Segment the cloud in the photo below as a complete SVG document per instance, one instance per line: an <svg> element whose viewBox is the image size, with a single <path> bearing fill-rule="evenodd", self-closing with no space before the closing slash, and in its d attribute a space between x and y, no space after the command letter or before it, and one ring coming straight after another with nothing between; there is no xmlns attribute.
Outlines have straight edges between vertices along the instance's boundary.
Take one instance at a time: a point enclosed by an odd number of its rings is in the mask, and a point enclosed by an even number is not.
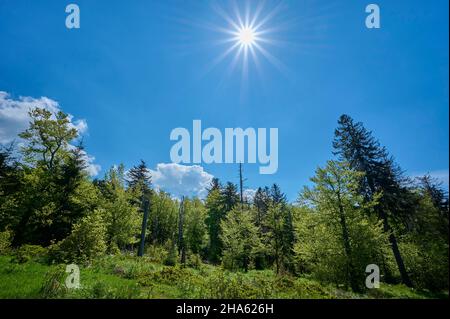
<svg viewBox="0 0 450 319"><path fill-rule="evenodd" d="M161 189L177 197L184 196L197 196L203 199L207 194L207 188L210 184L212 179L214 176L208 173L199 165L188 166L172 163L158 163L155 170L150 170L153 185L158 189Z"/></svg>
<svg viewBox="0 0 450 319"><path fill-rule="evenodd" d="M244 195L245 200L249 202L249 203L253 203L254 197L257 190L255 189L244 189L243 195Z"/></svg>
<svg viewBox="0 0 450 319"><path fill-rule="evenodd" d="M0 144L6 144L16 140L20 146L21 142L17 135L22 132L29 126L30 118L28 114L29 110L36 107L43 108L53 113L62 111L58 102L46 97L35 98L26 96L21 96L17 99L11 98L8 92L0 91ZM82 119L74 119L74 115L68 114L69 122L70 120L69 126L77 129L78 133L81 135L87 132L88 128L86 120ZM95 159L94 157L85 153L85 159L88 166L86 170L92 176L97 175L101 169L99 165L93 163Z"/></svg>
<svg viewBox="0 0 450 319"><path fill-rule="evenodd" d="M27 128L30 120L28 113L31 108L38 107L43 108L53 113L61 111L59 104L55 101L46 97L35 98L31 97L25 97L21 96L17 99L12 99L8 93L0 90L0 143L4 144L11 142L16 139L18 134ZM80 135L86 133L88 128L87 123L84 119L80 119L74 120L73 115L69 114L70 126L77 129Z"/></svg>

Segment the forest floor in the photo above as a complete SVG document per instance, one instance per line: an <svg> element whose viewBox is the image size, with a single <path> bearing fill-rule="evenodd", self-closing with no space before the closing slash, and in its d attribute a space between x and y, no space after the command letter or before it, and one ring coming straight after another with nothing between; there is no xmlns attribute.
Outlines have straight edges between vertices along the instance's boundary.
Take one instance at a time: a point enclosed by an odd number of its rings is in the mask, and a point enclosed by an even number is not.
<svg viewBox="0 0 450 319"><path fill-rule="evenodd" d="M307 277L295 277L288 275L276 276L272 270L253 270L246 273L225 271L219 267L203 264L195 268L175 266L166 266L153 262L146 258L138 258L131 256L120 255L118 256L108 256L98 259L89 266L80 268L80 289L67 289L64 284L66 276L64 265L50 265L34 260L18 263L13 256L0 256L0 298L118 298L122 299L135 298L185 299L222 298L232 299L236 298L251 299L255 298L268 299L274 298L289 299L333 299L368 298L448 298L448 292L444 294L433 294L414 290L401 285L390 285L382 283L380 289L373 289L365 294L356 294L335 286L325 285Z"/></svg>

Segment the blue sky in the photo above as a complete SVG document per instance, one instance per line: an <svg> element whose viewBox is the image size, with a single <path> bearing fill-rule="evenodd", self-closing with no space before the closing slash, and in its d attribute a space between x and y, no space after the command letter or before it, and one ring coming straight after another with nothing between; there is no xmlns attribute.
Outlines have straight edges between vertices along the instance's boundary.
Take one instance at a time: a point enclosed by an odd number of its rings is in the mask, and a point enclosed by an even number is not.
<svg viewBox="0 0 450 319"><path fill-rule="evenodd" d="M239 65L231 71L232 55L211 68L213 63L231 44L216 44L225 34L209 29L209 24L228 29L227 22L214 10L211 1L150 1L142 0L126 1L45 1L1 0L0 5L0 89L3 93L3 106L34 101L42 102L41 96L56 101L58 107L74 116L74 122L87 124L84 134L85 149L101 168L100 177L111 166L122 162L129 168L142 158L158 174L161 186L171 189L180 181L165 175L163 163L170 163L170 149L174 143L169 138L171 130L177 127L191 128L193 119L201 119L203 127L279 128L279 169L275 175L258 175L258 165L244 165L248 189L278 182L292 201L314 173L315 168L333 157L331 144L338 117L344 112L364 123L395 157L403 169L410 175L431 172L448 181L449 146L448 41L448 1L375 1L381 7L381 29L370 30L365 27L365 8L369 1L330 1L296 0L282 2L283 8L265 26L277 31L270 35L279 45L268 44L263 46L285 66L281 69L259 54L259 69L250 61L247 80L243 80ZM184 171L192 175L185 183L198 182L197 173L237 182L237 165L213 164L202 165L204 170ZM69 31L65 26L65 6L72 2L78 4L81 11L81 29ZM19 127L19 119L8 122L14 116L5 112L0 114L0 132ZM268 1L260 17L270 13L280 1ZM233 15L232 1L217 1L222 8ZM255 12L258 1L250 1L250 13Z"/></svg>

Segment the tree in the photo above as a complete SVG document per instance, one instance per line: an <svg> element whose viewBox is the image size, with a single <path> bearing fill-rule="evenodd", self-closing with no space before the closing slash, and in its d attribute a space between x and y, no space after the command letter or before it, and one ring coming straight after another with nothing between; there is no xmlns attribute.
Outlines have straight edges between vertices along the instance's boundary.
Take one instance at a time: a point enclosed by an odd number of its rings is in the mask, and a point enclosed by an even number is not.
<svg viewBox="0 0 450 319"><path fill-rule="evenodd" d="M205 207L207 212L207 216L205 222L208 228L209 240L208 250L209 260L212 262L217 263L220 259L222 248L222 244L220 238L220 223L223 217L223 212L221 192L221 187L219 182L217 179L213 179L206 198L205 203Z"/></svg>
<svg viewBox="0 0 450 319"><path fill-rule="evenodd" d="M402 185L403 177L400 169L389 155L385 147L381 147L378 141L372 136L371 132L366 130L361 122L355 123L351 117L347 115L342 115L338 122L338 127L335 132L335 138L333 142L335 153L340 159L348 162L351 169L365 173L360 183L360 191L368 201L373 200L376 194L382 194L376 207L376 211L379 218L383 221L384 231L388 234L392 249L402 280L408 286L412 286L412 284L399 248L397 238L395 232L391 225L391 221L395 221L404 218L408 210L402 205L404 196L408 191Z"/></svg>
<svg viewBox="0 0 450 319"><path fill-rule="evenodd" d="M124 166L121 165L116 168L112 168L106 175L102 190L104 200L101 206L104 210L104 214L103 218L105 222L108 246L111 251L117 251L117 248L123 249L127 245L137 243L137 234L139 234L141 218L137 208L130 203L131 195L125 188L124 181Z"/></svg>
<svg viewBox="0 0 450 319"><path fill-rule="evenodd" d="M235 208L227 214L227 216L221 223L221 234L220 236L223 243L223 263L225 268L236 270L242 269L247 272L249 268L254 263L255 255L262 249L257 227L253 224L251 211L243 210L239 208Z"/></svg>
<svg viewBox="0 0 450 319"><path fill-rule="evenodd" d="M207 231L205 223L206 214L206 210L202 201L197 198L190 200L185 200L185 233L185 240L187 249L194 254L198 254L202 253L206 245L207 236L206 235Z"/></svg>
<svg viewBox="0 0 450 319"><path fill-rule="evenodd" d="M230 182L227 182L227 183L221 192L221 203L224 211L224 215L228 212L232 210L240 201L239 195L238 194L236 185Z"/></svg>
<svg viewBox="0 0 450 319"><path fill-rule="evenodd" d="M67 153L69 142L76 138L78 134L77 130L71 126L69 116L61 111L55 114L43 108L34 108L29 113L31 120L29 128L18 135L27 142L22 151L26 159L31 163L44 165L47 169L51 170L61 161L62 161Z"/></svg>
<svg viewBox="0 0 450 319"><path fill-rule="evenodd" d="M172 200L171 195L161 190L159 191L152 192L151 201L149 224L148 223L149 231L149 236L153 244L158 244L162 245L166 244L169 240L176 244L177 225L177 221L179 209L179 206L176 201Z"/></svg>
<svg viewBox="0 0 450 319"><path fill-rule="evenodd" d="M102 217L103 211L97 210L92 213L82 218L79 222L75 224L71 233L69 236L54 246L50 246L50 257L56 261L70 263L72 262L85 264L102 255L106 252L106 228Z"/></svg>
<svg viewBox="0 0 450 319"><path fill-rule="evenodd" d="M262 225L270 205L270 195L269 190L267 187L263 188L259 187L255 193L254 197L253 204L255 208L255 222L258 227Z"/></svg>
<svg viewBox="0 0 450 319"><path fill-rule="evenodd" d="M12 144L8 146L0 146L0 232L12 227L16 224L18 216L17 217L18 203L20 200L20 194L23 187L23 171L19 162L15 159L13 154L14 150L14 145Z"/></svg>
<svg viewBox="0 0 450 319"><path fill-rule="evenodd" d="M39 108L35 108L29 112L31 120L29 128L19 135L24 141L21 151L26 163L22 163L23 183L20 194L17 198L16 220L13 227L15 233L13 244L17 246L26 242L47 245L54 240L58 241L70 234L72 225L87 214L86 207L93 208L95 204L88 201L81 202L79 196L86 194L81 194L80 187L87 184L87 176L85 172L85 154L81 145L77 147L71 146L69 143L78 137L78 132L70 123L69 115L61 112L54 114L47 110Z"/></svg>
<svg viewBox="0 0 450 319"><path fill-rule="evenodd" d="M423 197L426 196L432 201L434 208L438 210L438 217L440 221L438 228L441 233L443 237L448 243L449 233L449 202L448 195L442 186L442 182L440 182L433 178L429 174L418 178L419 185L418 185Z"/></svg>
<svg viewBox="0 0 450 319"><path fill-rule="evenodd" d="M140 164L130 169L127 173L126 179L129 189L134 193L136 205L142 209L143 209L143 199L151 200L151 177L149 169L147 167L145 161L141 160Z"/></svg>
<svg viewBox="0 0 450 319"><path fill-rule="evenodd" d="M351 170L346 162L328 161L326 168L318 168L315 175L311 180L314 184L313 188L305 187L298 199L307 213L311 208L317 216L302 216L306 220L301 222L306 222L306 227L298 226L298 232L301 239L296 246L297 259L301 262L308 263L312 261L322 267L318 272L321 276L339 280L344 273L344 282L350 285L353 291L361 291L364 281L365 267L379 259L379 246L383 247L383 239L381 226L367 217L367 213L375 206L376 202L365 202L363 197L358 192L363 173ZM315 249L319 257L311 258L311 248ZM318 236L318 240L310 239Z"/></svg>
<svg viewBox="0 0 450 319"><path fill-rule="evenodd" d="M275 263L276 272L278 273L283 270L292 270L291 266L293 254L293 247L295 239L295 234L291 209L287 203L286 195L281 190L277 184L273 184L268 193L269 199L268 209L262 224L262 234L266 243L270 253L267 257Z"/></svg>

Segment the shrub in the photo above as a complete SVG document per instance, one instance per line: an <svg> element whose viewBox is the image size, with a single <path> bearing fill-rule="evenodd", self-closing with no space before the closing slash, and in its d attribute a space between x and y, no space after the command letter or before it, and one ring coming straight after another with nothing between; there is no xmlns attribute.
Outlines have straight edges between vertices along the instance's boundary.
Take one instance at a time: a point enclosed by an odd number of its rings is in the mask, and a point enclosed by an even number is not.
<svg viewBox="0 0 450 319"><path fill-rule="evenodd" d="M46 258L47 254L47 249L41 246L35 245L27 245L27 244L22 246L15 251L14 257L14 261L20 263L25 263L31 261L31 260L36 261L42 261Z"/></svg>
<svg viewBox="0 0 450 319"><path fill-rule="evenodd" d="M40 296L45 299L52 298L62 298L67 294L68 290L65 285L64 280L66 276L65 270L61 266L51 270L47 272L44 282L39 292Z"/></svg>
<svg viewBox="0 0 450 319"><path fill-rule="evenodd" d="M105 237L106 229L99 211L97 210L85 217L78 223L74 225L72 232L68 237L50 248L50 255L53 260L58 262L73 263L71 262L84 264L90 263L93 259L102 255L106 252L106 246Z"/></svg>
<svg viewBox="0 0 450 319"><path fill-rule="evenodd" d="M195 254L190 254L188 257L187 264L188 266L193 268L198 269L200 268L202 264L202 260L200 256L201 255Z"/></svg>
<svg viewBox="0 0 450 319"><path fill-rule="evenodd" d="M152 262L162 264L167 257L168 253L168 252L164 247L155 245L150 245L146 250L146 255L149 259Z"/></svg>
<svg viewBox="0 0 450 319"><path fill-rule="evenodd" d="M8 253L11 245L11 239L12 235L10 231L6 230L7 231L0 232L0 255Z"/></svg>
<svg viewBox="0 0 450 319"><path fill-rule="evenodd" d="M176 246L172 241L169 241L167 245L168 245L168 252L167 256L164 261L164 265L169 266L175 266L177 262L178 256L178 254Z"/></svg>

